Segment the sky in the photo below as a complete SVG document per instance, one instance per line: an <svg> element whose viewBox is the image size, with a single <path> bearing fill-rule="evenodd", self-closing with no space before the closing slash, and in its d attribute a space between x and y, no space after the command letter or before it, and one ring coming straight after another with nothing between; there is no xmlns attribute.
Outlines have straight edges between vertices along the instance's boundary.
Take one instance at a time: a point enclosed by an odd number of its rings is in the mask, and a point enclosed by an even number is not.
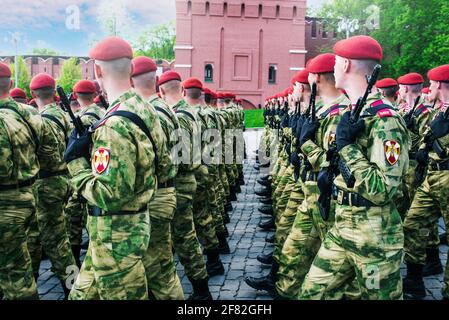
<svg viewBox="0 0 449 320"><path fill-rule="evenodd" d="M119 12L118 25L123 37L132 42L142 31L157 25L175 20L175 0L1 0L0 19L0 55L14 55L16 51L13 38L17 39L17 54L30 54L34 48L45 48L53 50L62 55L88 56L89 47L106 35L105 23L111 15L112 11ZM329 0L308 0L308 6L316 7Z"/></svg>

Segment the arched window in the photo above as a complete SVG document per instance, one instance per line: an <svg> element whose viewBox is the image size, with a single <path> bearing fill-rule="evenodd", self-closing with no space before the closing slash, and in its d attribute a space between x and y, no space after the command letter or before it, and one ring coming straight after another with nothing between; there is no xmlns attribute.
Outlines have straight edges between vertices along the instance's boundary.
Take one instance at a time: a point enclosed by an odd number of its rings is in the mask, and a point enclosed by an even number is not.
<svg viewBox="0 0 449 320"><path fill-rule="evenodd" d="M268 83L271 84L276 84L277 68L277 66L275 65L271 65L269 66Z"/></svg>
<svg viewBox="0 0 449 320"><path fill-rule="evenodd" d="M241 6L241 16L244 17L245 15L245 6L244 2Z"/></svg>
<svg viewBox="0 0 449 320"><path fill-rule="evenodd" d="M192 6L192 2L190 1L188 1L188 3L187 14L190 15L191 13Z"/></svg>
<svg viewBox="0 0 449 320"><path fill-rule="evenodd" d="M205 77L205 82L213 82L213 65L211 64L206 64L205 67L204 71Z"/></svg>
<svg viewBox="0 0 449 320"><path fill-rule="evenodd" d="M317 24L316 20L313 20L312 23L311 30L311 34L312 38L316 38L317 36Z"/></svg>
<svg viewBox="0 0 449 320"><path fill-rule="evenodd" d="M297 8L295 5L293 8L293 18L296 18L297 16Z"/></svg>
<svg viewBox="0 0 449 320"><path fill-rule="evenodd" d="M263 7L260 3L259 8L259 15L258 13L259 17L262 17L263 11Z"/></svg>
<svg viewBox="0 0 449 320"><path fill-rule="evenodd" d="M280 14L280 7L278 4L276 7L276 18L279 18Z"/></svg>
<svg viewBox="0 0 449 320"><path fill-rule="evenodd" d="M227 16L228 9L228 5L226 1L224 4L224 16Z"/></svg>
<svg viewBox="0 0 449 320"><path fill-rule="evenodd" d="M322 25L322 37L323 39L327 39L328 37L327 25L325 21L324 21Z"/></svg>

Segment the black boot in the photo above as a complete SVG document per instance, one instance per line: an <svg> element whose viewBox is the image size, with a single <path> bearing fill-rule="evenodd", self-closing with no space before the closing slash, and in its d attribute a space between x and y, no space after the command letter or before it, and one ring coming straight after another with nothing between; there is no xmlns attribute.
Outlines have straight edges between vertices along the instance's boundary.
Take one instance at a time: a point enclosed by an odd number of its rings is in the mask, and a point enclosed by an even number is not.
<svg viewBox="0 0 449 320"><path fill-rule="evenodd" d="M426 297L426 293L423 278L423 265L407 262L407 275L405 279L403 279L403 287L404 297L407 299L422 299Z"/></svg>
<svg viewBox="0 0 449 320"><path fill-rule="evenodd" d="M264 175L266 176L263 176L259 179L262 180L266 181L270 180L270 176L268 175Z"/></svg>
<svg viewBox="0 0 449 320"><path fill-rule="evenodd" d="M266 242L269 243L274 243L275 241L275 234L273 234L271 235L266 238Z"/></svg>
<svg viewBox="0 0 449 320"><path fill-rule="evenodd" d="M439 239L440 237L440 245L448 245L447 238L447 233L442 233L444 234L440 234Z"/></svg>
<svg viewBox="0 0 449 320"><path fill-rule="evenodd" d="M219 245L218 250L220 254L230 254L230 248L225 234L217 234L218 242L219 240Z"/></svg>
<svg viewBox="0 0 449 320"><path fill-rule="evenodd" d="M261 179L263 178L259 178L258 180L257 178L257 183L263 186L268 187L272 184L271 183L268 179L266 180Z"/></svg>
<svg viewBox="0 0 449 320"><path fill-rule="evenodd" d="M79 245L72 245L71 248L76 264L80 270L81 267L81 263L80 259L81 251L81 246Z"/></svg>
<svg viewBox="0 0 449 320"><path fill-rule="evenodd" d="M230 217L228 213L226 212L224 212L223 216L223 220L224 224L229 224L230 222Z"/></svg>
<svg viewBox="0 0 449 320"><path fill-rule="evenodd" d="M425 277L442 274L444 272L442 264L440 259L438 246L437 248L427 248L426 251L426 264L423 269L423 276Z"/></svg>
<svg viewBox="0 0 449 320"><path fill-rule="evenodd" d="M228 238L230 235L227 227L226 226L225 224L224 226L224 230L223 234L225 238Z"/></svg>
<svg viewBox="0 0 449 320"><path fill-rule="evenodd" d="M273 252L271 252L267 254L261 254L257 256L257 260L263 264L265 264L269 265L273 263L274 262L273 257Z"/></svg>
<svg viewBox="0 0 449 320"><path fill-rule="evenodd" d="M191 282L193 290L193 293L189 296L188 300L213 300L212 296L209 290L208 282L208 278L198 280L194 280L189 278L190 283Z"/></svg>
<svg viewBox="0 0 449 320"><path fill-rule="evenodd" d="M272 205L273 201L272 202L272 198L262 198L258 201L261 203L267 205Z"/></svg>
<svg viewBox="0 0 449 320"><path fill-rule="evenodd" d="M242 192L240 183L238 182L235 187L235 191L237 195L238 194Z"/></svg>
<svg viewBox="0 0 449 320"><path fill-rule="evenodd" d="M242 185L240 186L245 185L244 175L243 172L240 172L239 175L239 180L238 178L239 184Z"/></svg>
<svg viewBox="0 0 449 320"><path fill-rule="evenodd" d="M231 186L231 190L229 200L232 201L237 201L236 188L234 185L232 188Z"/></svg>
<svg viewBox="0 0 449 320"><path fill-rule="evenodd" d="M265 205L263 206L258 208L258 211L262 213L263 214L267 215L271 215L272 217L273 213L273 207L270 205Z"/></svg>
<svg viewBox="0 0 449 320"><path fill-rule="evenodd" d="M258 227L265 231L273 231L271 230L275 229L275 224L274 217L271 217L269 220L265 221L261 221L258 225Z"/></svg>
<svg viewBox="0 0 449 320"><path fill-rule="evenodd" d="M233 211L233 207L231 202L229 200L225 206L225 212L229 212Z"/></svg>
<svg viewBox="0 0 449 320"><path fill-rule="evenodd" d="M39 277L39 273L34 273L34 278L37 285L37 283Z"/></svg>
<svg viewBox="0 0 449 320"><path fill-rule="evenodd" d="M267 188L265 187L255 191L255 194L258 196L262 197L266 197L271 198L272 194L271 196L271 188Z"/></svg>
<svg viewBox="0 0 449 320"><path fill-rule="evenodd" d="M62 287L64 294L64 300L68 300L69 295L70 293L70 289L68 289L65 283L67 281L61 281L60 279L60 283Z"/></svg>
<svg viewBox="0 0 449 320"><path fill-rule="evenodd" d="M277 263L273 262L270 272L267 276L260 277L260 278L253 277L249 277L245 278L245 282L251 287L257 290L264 291L266 291L272 295L276 295L276 289L275 285L277 280L277 274L279 267Z"/></svg>
<svg viewBox="0 0 449 320"><path fill-rule="evenodd" d="M210 249L205 251L207 258L206 267L209 277L211 277L219 275L223 275L225 271L222 263L220 259L219 254L218 248L214 249Z"/></svg>

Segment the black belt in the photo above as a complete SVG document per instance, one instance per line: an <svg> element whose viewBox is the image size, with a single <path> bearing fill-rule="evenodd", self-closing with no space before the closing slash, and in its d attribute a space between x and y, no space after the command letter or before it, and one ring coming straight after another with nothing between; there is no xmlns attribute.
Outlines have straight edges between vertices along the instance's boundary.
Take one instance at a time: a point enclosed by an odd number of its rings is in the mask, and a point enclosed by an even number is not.
<svg viewBox="0 0 449 320"><path fill-rule="evenodd" d="M32 186L36 181L37 180L37 176L36 176L32 178L24 181L18 182L17 184L7 185L0 185L0 191L14 190L19 189L26 187Z"/></svg>
<svg viewBox="0 0 449 320"><path fill-rule="evenodd" d="M171 180L170 180L164 183L158 183L158 189L162 189L171 188L175 187L175 184L173 179Z"/></svg>
<svg viewBox="0 0 449 320"><path fill-rule="evenodd" d="M430 164L430 168L434 171L445 171L449 170L449 161L446 161L442 162L433 162Z"/></svg>
<svg viewBox="0 0 449 320"><path fill-rule="evenodd" d="M88 206L88 214L91 216L97 217L104 216L113 216L128 215L132 215L137 214L147 209L147 205L143 207L137 211L128 211L108 212L104 211L100 208L95 206Z"/></svg>
<svg viewBox="0 0 449 320"><path fill-rule="evenodd" d="M339 205L351 206L358 207L365 207L369 208L371 207L375 207L376 205L371 202L360 195L356 193L347 192L342 190L340 190L334 187L333 190L333 200L336 200Z"/></svg>
<svg viewBox="0 0 449 320"><path fill-rule="evenodd" d="M67 169L59 171L53 172L52 172L44 170L40 170L38 175L38 179L44 179L59 176L66 175L69 173Z"/></svg>

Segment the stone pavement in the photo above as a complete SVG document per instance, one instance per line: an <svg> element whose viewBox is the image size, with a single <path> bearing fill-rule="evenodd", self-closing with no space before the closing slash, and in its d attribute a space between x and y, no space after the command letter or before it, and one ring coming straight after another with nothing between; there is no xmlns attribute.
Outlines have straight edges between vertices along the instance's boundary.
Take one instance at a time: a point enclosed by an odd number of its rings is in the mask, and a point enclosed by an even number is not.
<svg viewBox="0 0 449 320"><path fill-rule="evenodd" d="M227 300L271 300L269 296L263 292L258 292L246 285L244 281L244 276L255 276L267 274L270 266L261 265L255 258L262 252L267 253L273 250L273 245L266 243L265 239L270 233L260 231L257 226L262 217L257 209L259 205L258 198L254 193L254 189L258 187L256 181L261 174L253 169L254 161L254 151L259 143L260 131L246 131L245 136L249 160L244 167L246 185L242 187L242 192L238 196L238 201L233 202L234 209L231 215L231 223L227 225L230 233L229 243L231 250L231 255L222 255L221 259L225 267L225 275L213 277L209 281L210 289L214 299ZM47 259L41 262L40 276L38 280L38 287L40 298L44 300L57 300L63 298L63 292L58 280L50 270L51 264ZM443 275L431 277L425 279L428 295L427 300L440 300ZM192 288L181 266L178 262L177 268L184 290L186 297L191 293ZM444 263L447 259L447 246L440 246L441 257ZM440 223L440 232L444 231L442 223ZM401 271L405 274L405 267Z"/></svg>

